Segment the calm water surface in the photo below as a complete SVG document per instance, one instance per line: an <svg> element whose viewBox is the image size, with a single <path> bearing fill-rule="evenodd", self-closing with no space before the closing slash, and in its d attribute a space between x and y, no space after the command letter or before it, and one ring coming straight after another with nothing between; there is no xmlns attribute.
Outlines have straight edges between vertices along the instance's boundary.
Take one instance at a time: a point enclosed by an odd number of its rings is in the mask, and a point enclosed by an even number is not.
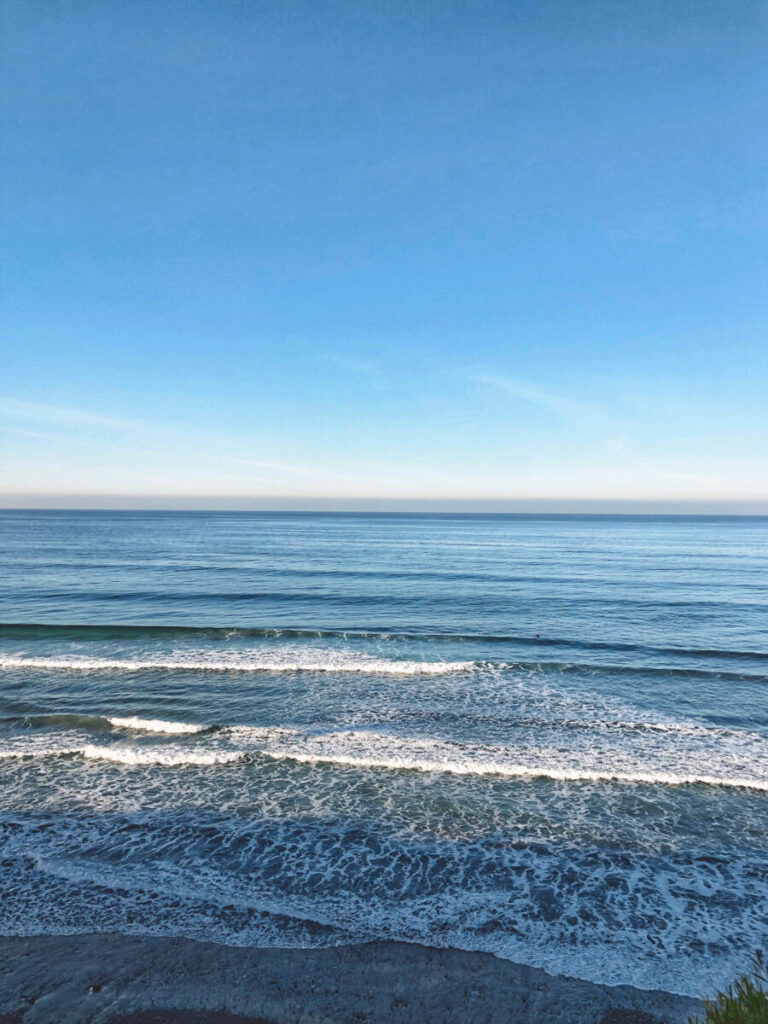
<svg viewBox="0 0 768 1024"><path fill-rule="evenodd" d="M0 530L0 933L108 931L212 938L234 944L311 946L387 937L479 950L588 979L697 993L728 980L768 938L768 518L345 515L220 513L2 512Z"/></svg>

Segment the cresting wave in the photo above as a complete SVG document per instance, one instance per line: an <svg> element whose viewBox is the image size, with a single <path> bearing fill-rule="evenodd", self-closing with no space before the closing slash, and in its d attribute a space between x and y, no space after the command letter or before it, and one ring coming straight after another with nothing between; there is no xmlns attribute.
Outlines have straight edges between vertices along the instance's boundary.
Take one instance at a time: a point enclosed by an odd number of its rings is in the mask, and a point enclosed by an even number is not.
<svg viewBox="0 0 768 1024"><path fill-rule="evenodd" d="M191 735L216 731L226 735L227 726L143 718L138 716L121 717L94 714L53 713L49 714L15 715L0 718L0 725L20 726L25 729L56 729L65 730L80 729L89 732L108 732L114 729L171 735ZM567 731L625 733L644 732L696 737L729 738L760 740L759 734L690 722L627 720L615 719L574 719L517 717L508 719L505 723L510 730L554 727Z"/></svg>
<svg viewBox="0 0 768 1024"><path fill-rule="evenodd" d="M0 726L14 726L29 730L33 729L84 730L88 732L109 732L115 729L164 734L194 734L214 730L215 726L154 719L145 719L137 716L123 717L115 717L103 715L68 713L53 713L49 714L15 715L0 718Z"/></svg>
<svg viewBox="0 0 768 1024"><path fill-rule="evenodd" d="M131 717L108 717L107 720L110 724L119 728L131 729L139 731L145 731L153 733L174 734L195 734L206 730L208 726L189 723L149 719L133 716Z"/></svg>
<svg viewBox="0 0 768 1024"><path fill-rule="evenodd" d="M57 637L76 639L129 639L134 637L183 638L197 637L215 640L228 640L240 638L291 639L392 640L450 642L457 641L528 645L535 648L559 647L567 649L649 653L681 656L768 660L768 650L748 650L717 648L692 648L613 641L581 640L566 637L472 632L460 633L387 629L275 627L239 627L131 624L89 624L0 623L0 637L26 639Z"/></svg>

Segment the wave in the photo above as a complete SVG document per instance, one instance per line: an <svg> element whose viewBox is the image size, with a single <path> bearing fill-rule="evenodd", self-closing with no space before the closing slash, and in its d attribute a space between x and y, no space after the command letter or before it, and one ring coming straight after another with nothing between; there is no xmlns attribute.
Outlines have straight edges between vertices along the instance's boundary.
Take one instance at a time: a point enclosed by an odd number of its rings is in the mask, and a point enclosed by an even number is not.
<svg viewBox="0 0 768 1024"><path fill-rule="evenodd" d="M280 578L305 580L309 579L396 582L431 582L499 584L543 584L560 586L584 584L584 577L562 573L539 574L480 571L444 571L406 568L392 569L370 568L361 569L301 566L297 568L281 564ZM183 565L175 564L172 570L175 578L222 577L222 567L188 560ZM133 560L116 559L111 561L88 561L88 571L116 571L137 568ZM4 558L3 563L6 568L30 573L39 568L40 562L36 560ZM244 578L250 582L255 579L252 567L231 566L226 569L227 580ZM66 561L46 561L46 571L59 570L71 571L80 567L81 563L77 558ZM675 580L675 590L696 590L698 583L680 578ZM730 590L731 584L710 579L706 582L709 590ZM763 592L763 584L741 581L742 590Z"/></svg>
<svg viewBox="0 0 768 1024"><path fill-rule="evenodd" d="M768 660L768 651L721 648L663 646L604 640L591 640L562 637L461 632L457 633L429 631L420 632L391 629L286 627L265 627L261 628L140 624L88 624L0 623L0 637L29 639L59 636L75 639L128 639L132 637L198 637L219 640L242 638L308 638L323 639L428 641L495 643L510 643L538 648L557 647L568 649L647 653L710 658Z"/></svg>
<svg viewBox="0 0 768 1024"><path fill-rule="evenodd" d="M47 714L16 715L0 718L0 725L19 726L26 729L41 729L82 730L90 732L110 732L116 729L172 735L191 735L218 732L224 736L228 730L243 728L239 726L193 723L155 719L146 719L136 716L120 717L96 714L53 713ZM565 719L537 717L504 718L473 715L473 722L482 719L497 724L501 722L510 729L554 729L560 731L581 731L676 734L681 736L712 737L738 737L742 739L762 739L761 735L740 729L732 729L695 723L610 719ZM431 720L454 719L454 714L437 712L428 716ZM399 715L396 720L402 721L414 716ZM426 712L421 712L417 718L422 719Z"/></svg>
<svg viewBox="0 0 768 1024"><path fill-rule="evenodd" d="M669 735L696 741L712 740L742 744L765 743L765 737L760 733L690 722L586 718L562 719L555 717L510 717L502 719L496 718L488 719L495 725L504 724L510 738L517 736L528 740L532 731L540 737L556 734L563 741L571 733L606 735L620 741L621 736L642 738L643 734L649 737ZM44 729L52 736L52 730L64 736L73 731L95 734L147 733L158 736L200 738L215 737L218 742L225 742L239 733L254 737L301 735L294 730L275 727L264 729L256 726L201 723L144 718L137 716L117 716L62 713L0 718L0 724L20 727L25 730ZM454 721L454 714L435 712L426 716L430 722ZM387 720L397 727L409 721L413 716L397 715ZM23 734L16 733L16 740L23 740ZM422 721L425 715L423 711L417 718ZM352 730L345 735L356 735ZM365 724L357 721L357 727Z"/></svg>
<svg viewBox="0 0 768 1024"><path fill-rule="evenodd" d="M246 727L233 727L232 734L255 742L258 753L271 759L399 771L403 770L473 776L493 776L518 779L545 779L568 782L612 782L675 786L696 784L768 791L768 779L737 775L716 775L706 771L675 769L652 770L616 751L612 752L617 759L625 758L625 762L615 767L590 766L591 750L577 751L568 764L568 755L557 749L549 748L515 751L509 748L491 748L452 743L433 739L411 738L351 730L314 736L283 729L250 729ZM527 753L527 763L514 759Z"/></svg>
<svg viewBox="0 0 768 1024"><path fill-rule="evenodd" d="M701 737L736 737L762 740L761 734L741 729L730 729L719 726L710 726L693 722L688 723L611 719L561 719L554 717L505 718L477 715L472 715L472 722L482 721L497 725L502 724L511 729L530 729L543 730L627 733L661 733ZM433 718L447 717L451 720L458 716L451 715L447 716L436 713Z"/></svg>
<svg viewBox="0 0 768 1024"><path fill-rule="evenodd" d="M210 726L188 723L149 719L132 716L133 717L108 717L108 722L115 727L155 733L174 734L196 734L207 730Z"/></svg>
<svg viewBox="0 0 768 1024"><path fill-rule="evenodd" d="M403 758L386 759L373 757L357 757L346 755L311 754L295 751L283 753L266 750L261 752L265 756L279 760L286 759L304 763L327 763L366 768L378 768L392 770L411 770L462 775L499 776L507 778L536 779L571 782L611 782L674 786L699 785L755 790L768 792L768 781L745 778L730 778L693 774L678 774L671 772L628 772L594 771L582 769L562 769L540 766L529 766L477 761L453 762L438 760L410 760Z"/></svg>
<svg viewBox="0 0 768 1024"><path fill-rule="evenodd" d="M202 766L233 763L241 760L246 756L245 752L239 751L211 750L172 750L157 748L142 748L88 744L79 751L88 760L105 760L128 765L157 765L173 767L180 766Z"/></svg>
<svg viewBox="0 0 768 1024"><path fill-rule="evenodd" d="M674 786L698 785L768 792L768 781L750 778L722 777L703 774L679 774L672 772L619 772L504 764L488 761L454 761L399 758L357 757L350 755L324 753L314 754L297 751L172 751L87 745L83 747L64 747L33 751L0 751L0 760L80 755L90 760L102 760L133 766L153 766L178 767L211 766L251 761L258 755L275 760L285 760L308 764L331 764L350 767L474 776L483 776L534 780L539 779L563 782L598 782Z"/></svg>
<svg viewBox="0 0 768 1024"><path fill-rule="evenodd" d="M0 725L5 726L9 725L29 729L52 729L75 730L80 729L92 732L111 732L112 726L108 717L101 715L70 713L45 713L41 714L13 715L0 717Z"/></svg>
<svg viewBox="0 0 768 1024"><path fill-rule="evenodd" d="M128 765L178 767L255 763L261 758L279 761L391 771L406 771L563 782L603 782L673 786L698 785L768 791L768 780L759 769L755 775L748 774L752 758L747 754L747 762L734 762L729 751L722 762L713 750L641 749L587 747L570 750L553 747L504 747L457 743L438 739L409 737L350 729L313 734L286 727L234 726L217 731L214 745L195 740L196 746L160 745L128 745L121 743L67 742L66 735L55 743L21 741L0 751L0 759L57 757L78 755L90 760L104 760ZM143 723L129 728L173 735L199 735L207 727L181 723L123 719ZM766 763L763 749L752 752L760 765ZM761 737L748 737L762 747ZM663 758L656 768L650 758Z"/></svg>
<svg viewBox="0 0 768 1024"><path fill-rule="evenodd" d="M77 589L77 603L109 604L114 605L138 603L144 606L173 607L180 603L188 608L193 605L210 606L275 604L287 606L315 606L322 598L320 589L284 590L238 589L234 590L210 589L193 590L177 589L118 590L100 589L97 584L96 589ZM765 607L761 600L709 599L662 599L649 593L648 596L622 596L621 603L625 610L632 609L640 616L650 609L705 611L709 609L750 614ZM481 615L494 607L497 597L483 590L477 593L446 588L438 592L426 587L409 593L410 602L417 602L421 609L433 608L442 611L451 607L461 616L469 610ZM337 608L356 608L364 604L381 608L402 606L403 596L396 592L378 592L373 595L363 591L351 592L329 588L324 595ZM14 598L24 603L32 603L42 598L48 601L66 601L72 598L72 590L20 585L14 588ZM535 593L524 597L514 594L514 608L530 610L538 608L549 611L554 607L565 610L571 601L563 597ZM580 606L608 612L615 608L615 600L599 586L577 597ZM504 599L508 601L512 598L508 592Z"/></svg>
<svg viewBox="0 0 768 1024"><path fill-rule="evenodd" d="M43 671L112 672L166 671L185 672L292 673L347 673L407 676L426 675L445 675L471 671L551 670L561 673L588 673L717 679L735 682L764 683L767 678L761 674L692 668L663 667L536 661L493 661L484 659L457 661L424 661L378 658L370 655L337 649L302 652L294 648L281 654L280 650L233 652L225 658L207 656L201 651L179 656L119 658L95 657L77 655L32 657L16 655L0 655L0 671L35 669Z"/></svg>
<svg viewBox="0 0 768 1024"><path fill-rule="evenodd" d="M76 656L62 657L42 657L0 656L0 669L33 669L88 672L111 671L136 672L149 670L270 673L329 672L399 675L449 674L472 669L477 663L470 661L438 662L382 659L360 654L353 657L338 651L323 652L320 659L316 651L305 658L297 657L297 651L291 651L289 657L280 659L279 652L248 652L247 656L233 657L224 659L193 657L134 658L100 658Z"/></svg>
<svg viewBox="0 0 768 1024"><path fill-rule="evenodd" d="M242 751L204 750L173 750L148 747L144 748L113 745L84 744L43 747L21 746L15 749L0 750L0 760L15 760L53 758L81 756L89 760L104 760L129 765L155 765L171 767L202 766L233 763L245 759L248 755Z"/></svg>
<svg viewBox="0 0 768 1024"><path fill-rule="evenodd" d="M630 772L590 771L583 769L549 768L536 766L499 764L493 761L483 762L411 761L404 759L357 758L343 755L290 753L282 754L271 751L262 751L263 756L277 760L288 760L308 764L321 764L326 763L351 766L357 768L378 768L430 772L443 772L453 775L497 775L507 778L549 779L559 782L631 782L652 785L704 785L723 786L737 790L756 790L768 794L768 781L750 778L721 778L715 775L677 774L673 772Z"/></svg>
<svg viewBox="0 0 768 1024"><path fill-rule="evenodd" d="M116 729L168 734L193 734L212 731L217 727L210 725L142 718L137 716L125 717L117 717L97 714L73 713L50 713L46 714L17 715L0 718L0 725L9 725L29 729L57 729L66 731L79 730L90 732L111 732Z"/></svg>

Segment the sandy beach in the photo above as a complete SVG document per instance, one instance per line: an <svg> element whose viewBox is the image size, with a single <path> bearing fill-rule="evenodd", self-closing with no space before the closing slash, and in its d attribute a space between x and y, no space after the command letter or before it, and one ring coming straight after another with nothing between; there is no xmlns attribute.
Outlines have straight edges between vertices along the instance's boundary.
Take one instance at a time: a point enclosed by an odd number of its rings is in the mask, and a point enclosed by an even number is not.
<svg viewBox="0 0 768 1024"><path fill-rule="evenodd" d="M245 1024L259 1021L280 1024L520 1024L682 1024L701 1007L695 1000L659 991L649 992L627 986L612 987L561 977L484 954L389 942L320 949L256 949L218 945L179 938L153 938L98 934L0 938L0 1024Z"/></svg>

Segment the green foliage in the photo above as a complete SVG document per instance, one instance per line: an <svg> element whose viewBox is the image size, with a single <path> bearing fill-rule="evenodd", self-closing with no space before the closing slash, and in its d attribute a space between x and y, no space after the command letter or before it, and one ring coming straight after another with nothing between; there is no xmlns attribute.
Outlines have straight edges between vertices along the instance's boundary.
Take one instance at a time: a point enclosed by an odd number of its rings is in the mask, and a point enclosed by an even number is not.
<svg viewBox="0 0 768 1024"><path fill-rule="evenodd" d="M751 972L740 977L723 992L719 992L713 1000L705 999L705 1016L703 1024L768 1024L768 991L763 987L768 981L768 965L759 951L754 957ZM689 1024L697 1023L689 1018Z"/></svg>

